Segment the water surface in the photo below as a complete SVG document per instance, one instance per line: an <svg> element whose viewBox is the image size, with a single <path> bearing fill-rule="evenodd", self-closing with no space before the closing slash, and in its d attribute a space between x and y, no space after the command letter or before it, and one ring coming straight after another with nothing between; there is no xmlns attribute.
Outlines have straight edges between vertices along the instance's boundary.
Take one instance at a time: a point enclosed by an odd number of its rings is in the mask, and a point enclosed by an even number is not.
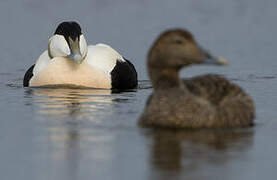
<svg viewBox="0 0 277 180"><path fill-rule="evenodd" d="M275 155L277 148L276 140L277 132L277 95L277 64L276 57L277 37L276 12L277 4L275 0L260 1L256 0L238 0L222 1L218 0L158 1L119 0L115 2L111 0L93 1L88 0L78 1L58 1L12 0L0 2L0 18L1 24L0 35L2 39L0 46L1 57L0 68L0 111L1 115L0 128L0 169L1 179L45 180L50 179L68 180L87 179L138 179L275 179L276 173L277 159ZM243 87L254 98L256 105L256 126L247 129L186 131L152 130L139 128L136 123L148 96L152 91L145 67L146 53L154 39L160 32L171 27L182 27L191 30L201 45L219 55L226 57L230 63L230 67L193 67L182 71L182 76L187 77L207 73L216 73L221 74ZM105 42L111 45L134 63L139 73L139 89L115 94L108 90L78 89L22 88L22 79L25 72L35 61L41 52L47 48L47 42L59 22L72 19L79 21L89 43Z"/></svg>

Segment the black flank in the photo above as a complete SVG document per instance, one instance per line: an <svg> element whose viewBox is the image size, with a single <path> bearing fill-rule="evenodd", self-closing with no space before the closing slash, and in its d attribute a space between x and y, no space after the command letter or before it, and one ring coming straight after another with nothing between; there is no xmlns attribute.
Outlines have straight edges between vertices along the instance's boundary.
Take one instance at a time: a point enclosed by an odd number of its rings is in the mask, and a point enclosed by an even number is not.
<svg viewBox="0 0 277 180"><path fill-rule="evenodd" d="M137 73L134 66L130 61L125 59L127 61L125 62L124 62L117 60L116 66L114 68L111 72L112 88L113 89L122 89L120 90L127 89L131 89L136 88L138 83L137 78Z"/></svg>
<svg viewBox="0 0 277 180"><path fill-rule="evenodd" d="M31 66L27 71L24 76L23 82L23 86L26 87L30 86L29 85L29 82L30 80L33 76L33 69L35 65L35 64Z"/></svg>

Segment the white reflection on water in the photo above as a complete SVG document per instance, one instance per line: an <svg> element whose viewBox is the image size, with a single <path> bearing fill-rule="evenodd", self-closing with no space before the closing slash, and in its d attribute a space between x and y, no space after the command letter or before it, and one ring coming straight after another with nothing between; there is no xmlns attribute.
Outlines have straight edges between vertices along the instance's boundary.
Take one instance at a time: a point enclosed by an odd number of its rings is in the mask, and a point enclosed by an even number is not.
<svg viewBox="0 0 277 180"><path fill-rule="evenodd" d="M87 141L103 141L108 137L95 138L93 133L96 132L91 132L90 128L95 130L95 125L102 123L102 119L106 117L111 115L112 111L113 104L116 99L111 94L111 90L95 89L80 89L58 88L40 88L36 89L33 89L32 93L34 97L34 104L37 105L37 112L39 116L43 115L47 115L47 121L50 122L49 131L51 131L52 138L54 136L55 141L60 141L56 144L62 145L61 141L66 141L73 138L71 132L75 132L72 134L80 134L85 137Z"/></svg>
<svg viewBox="0 0 277 180"><path fill-rule="evenodd" d="M74 89L64 88L60 89L60 88L55 89L47 88L42 88L40 89L34 89L33 93L36 97L35 102L40 108L39 113L60 116L68 116L78 118L84 118L88 112L92 112L98 110L104 109L106 105L109 105L112 101L111 97L106 95L111 95L111 90L87 89Z"/></svg>
<svg viewBox="0 0 277 180"><path fill-rule="evenodd" d="M43 122L47 124L47 135L42 137L43 141L47 143L51 148L48 154L49 156L50 170L52 174L48 175L49 179L67 179L71 180L78 179L81 169L82 154L86 154L86 158L95 162L102 163L109 160L113 154L111 151L111 145L115 137L99 127L105 118L111 116L114 103L120 102L120 98L113 96L111 90L95 89L81 89L59 88L34 88L29 90L29 96L33 98L33 103L36 107L35 109L38 119L42 119Z"/></svg>

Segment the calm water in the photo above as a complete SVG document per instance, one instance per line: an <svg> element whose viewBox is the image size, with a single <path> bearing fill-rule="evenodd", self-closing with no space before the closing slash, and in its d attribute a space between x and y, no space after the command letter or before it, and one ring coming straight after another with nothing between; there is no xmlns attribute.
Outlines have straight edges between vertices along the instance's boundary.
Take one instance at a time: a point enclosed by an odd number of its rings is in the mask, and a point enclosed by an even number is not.
<svg viewBox="0 0 277 180"><path fill-rule="evenodd" d="M0 2L1 41L0 46L0 112L1 116L0 127L0 169L1 179L44 180L52 179L67 180L113 179L117 180L170 179L276 179L277 145L276 141L277 133L277 72L276 49L277 45L276 0L231 0L227 1L215 0L189 0L182 2L178 0L165 1L155 0L151 1L139 0L100 0L68 1L4 0ZM145 67L145 58L147 51L155 37L163 30L171 27L184 27L193 32L201 45L217 54L228 58L231 65L227 67L193 67L182 71L182 76L186 77L212 72L222 74L247 90L256 102L257 114L255 127L248 129L222 130L182 131L148 130L137 127L136 122L144 106L147 97L152 91ZM116 94L111 94L110 90L72 89L35 89L22 87L22 78L26 69L30 66L47 46L47 42L59 22L72 19L79 21L89 43L105 42L111 45L134 63L139 73L140 85L138 90Z"/></svg>

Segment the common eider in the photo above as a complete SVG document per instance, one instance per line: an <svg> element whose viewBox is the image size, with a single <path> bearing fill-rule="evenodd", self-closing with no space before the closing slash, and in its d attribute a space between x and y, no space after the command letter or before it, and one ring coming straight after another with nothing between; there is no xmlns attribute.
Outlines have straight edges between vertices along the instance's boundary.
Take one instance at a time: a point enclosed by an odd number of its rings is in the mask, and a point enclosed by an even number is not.
<svg viewBox="0 0 277 180"><path fill-rule="evenodd" d="M190 79L180 79L179 72L183 67L195 64L205 64L224 65L228 62L222 58L215 57L205 50L200 47L194 39L193 35L186 30L180 29L174 29L162 33L153 44L148 54L147 63L148 73L154 89L147 102L144 111L140 117L139 124L144 127L182 128L222 128L245 127L253 125L253 121L255 114L255 109L253 101L250 96L237 85L218 75L211 74L198 76Z"/></svg>
<svg viewBox="0 0 277 180"><path fill-rule="evenodd" d="M84 35L82 33L80 25L76 22L62 22L57 28L53 36L49 40L48 45L48 49L42 53L34 65L29 68L25 74L23 82L23 87L58 86L73 86L94 88L117 89L131 89L137 87L137 73L133 64L122 56L119 53L109 46L105 44L87 45Z"/></svg>

